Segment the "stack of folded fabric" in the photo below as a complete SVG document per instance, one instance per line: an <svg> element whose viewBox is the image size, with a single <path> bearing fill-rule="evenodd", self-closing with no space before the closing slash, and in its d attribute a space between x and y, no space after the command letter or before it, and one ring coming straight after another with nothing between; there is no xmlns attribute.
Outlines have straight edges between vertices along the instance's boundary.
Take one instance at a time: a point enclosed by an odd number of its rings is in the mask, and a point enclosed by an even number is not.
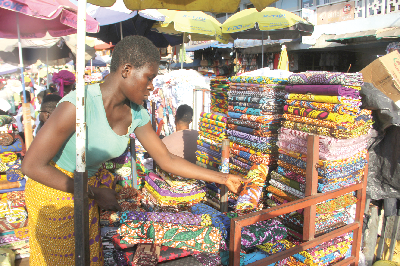
<svg viewBox="0 0 400 266"><path fill-rule="evenodd" d="M204 200L205 196L205 191L201 182L194 180L185 179L171 175L159 169L158 172L161 173L162 177L153 173L149 173L145 178L145 184L142 190L144 198L142 201L142 207L149 211L164 211L175 212L187 210L191 206Z"/></svg>
<svg viewBox="0 0 400 266"><path fill-rule="evenodd" d="M213 170L217 171L221 163L221 152L222 141L226 136L226 125L227 119L223 116L210 113L206 113L202 112L200 115L199 127L196 156L197 160L197 165Z"/></svg>
<svg viewBox="0 0 400 266"><path fill-rule="evenodd" d="M270 185L266 189L268 198L265 202L270 206L278 205L305 197L307 148L307 134L314 134L319 135L319 160L317 164L318 180L318 192L323 193L338 189L355 184L361 181L366 163L367 149L367 144L370 137L369 133L372 123L371 110L360 109L361 103L359 92L363 83L361 73L352 74L321 72L306 72L291 75L288 80L290 84L286 86L287 96L287 103L284 107L284 119L279 136L279 157L277 170L271 173ZM330 201L324 202L317 206L316 229L317 234L325 233L352 222L354 215L351 211L356 198L352 195L347 194ZM302 210L293 213L284 215L283 220L294 236L301 239L303 218ZM318 207L325 204L331 206L328 211ZM335 203L341 200L341 204Z"/></svg>
<svg viewBox="0 0 400 266"><path fill-rule="evenodd" d="M217 77L213 79L212 79L210 84L211 90L211 111L216 114L222 114L226 116L228 112L228 97L229 85L230 81L226 78Z"/></svg>
<svg viewBox="0 0 400 266"><path fill-rule="evenodd" d="M276 164L278 148L276 145L278 133L282 116L282 109L284 102L285 93L283 84L287 84L287 80L281 79L262 77L252 77L236 76L231 78L230 89L228 93L228 116L227 133L231 141L230 164L230 172L237 175L246 176L251 167L256 163L260 163L268 165Z"/></svg>

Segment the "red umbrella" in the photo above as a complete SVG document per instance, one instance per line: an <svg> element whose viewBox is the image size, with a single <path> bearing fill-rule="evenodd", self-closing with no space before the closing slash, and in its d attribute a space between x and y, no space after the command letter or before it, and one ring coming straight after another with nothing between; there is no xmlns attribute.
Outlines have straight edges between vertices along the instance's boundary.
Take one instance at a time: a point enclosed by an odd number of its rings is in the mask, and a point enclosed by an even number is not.
<svg viewBox="0 0 400 266"><path fill-rule="evenodd" d="M59 37L69 35L77 32L77 7L68 0L4 0L0 2L0 38L19 38L19 54L22 55L21 38L40 38L45 36L47 32L54 37ZM24 95L24 102L23 106L25 139L26 147L28 148L33 139L32 134L32 129L28 123L30 115L29 112L29 104L26 103L25 90L23 71L23 59L20 55L21 77ZM95 33L99 31L99 23L86 14L86 32Z"/></svg>
<svg viewBox="0 0 400 266"><path fill-rule="evenodd" d="M15 39L18 37L17 22L17 18L16 13L19 14L19 29L21 38L40 38L44 37L47 31L52 37L60 37L76 33L77 23L77 7L68 0L5 0L0 2L0 38L6 38ZM99 23L88 15L86 15L86 32L95 33L99 31Z"/></svg>

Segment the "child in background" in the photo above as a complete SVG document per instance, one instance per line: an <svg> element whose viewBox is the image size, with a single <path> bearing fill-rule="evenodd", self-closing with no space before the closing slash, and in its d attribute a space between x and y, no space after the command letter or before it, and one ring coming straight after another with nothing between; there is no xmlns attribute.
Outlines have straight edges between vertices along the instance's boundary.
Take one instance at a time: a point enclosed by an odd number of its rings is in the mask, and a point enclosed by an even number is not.
<svg viewBox="0 0 400 266"><path fill-rule="evenodd" d="M48 119L56 107L58 103L62 98L62 97L56 94L50 94L45 96L42 102L39 117L40 122L38 127L36 131L36 134L45 123Z"/></svg>

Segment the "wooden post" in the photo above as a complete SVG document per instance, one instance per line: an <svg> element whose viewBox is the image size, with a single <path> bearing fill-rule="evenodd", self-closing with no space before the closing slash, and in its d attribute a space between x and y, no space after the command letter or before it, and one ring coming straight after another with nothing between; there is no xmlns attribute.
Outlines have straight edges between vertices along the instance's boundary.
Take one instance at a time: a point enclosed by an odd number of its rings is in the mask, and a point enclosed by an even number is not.
<svg viewBox="0 0 400 266"><path fill-rule="evenodd" d="M318 174L316 168L319 158L319 137L315 135L307 135L307 154L306 177L305 197L311 196L317 194ZM314 239L315 233L315 228L316 206L312 204L311 206L304 208L304 213L303 236L303 240L308 241Z"/></svg>
<svg viewBox="0 0 400 266"><path fill-rule="evenodd" d="M222 145L221 168L220 172L229 174L229 139L225 139L223 140L222 141ZM225 185L221 185L220 190L220 211L223 212L227 212L228 210L228 190L226 186Z"/></svg>

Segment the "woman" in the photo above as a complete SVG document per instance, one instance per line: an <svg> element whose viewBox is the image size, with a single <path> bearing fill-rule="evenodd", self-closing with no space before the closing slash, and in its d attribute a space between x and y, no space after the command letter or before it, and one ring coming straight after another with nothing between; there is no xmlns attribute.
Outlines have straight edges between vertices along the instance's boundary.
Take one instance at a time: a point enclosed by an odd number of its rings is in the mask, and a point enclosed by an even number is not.
<svg viewBox="0 0 400 266"><path fill-rule="evenodd" d="M153 89L152 81L157 74L159 63L159 51L148 39L138 36L129 36L120 41L115 47L111 64L111 72L103 84L95 84L88 87L86 95L87 152L86 159L89 182L88 192L89 196L90 245L91 265L102 265L103 261L99 231L99 216L97 207L108 210L120 210L114 190L109 189L114 177L105 170L98 170L102 163L123 153L128 144L129 134L133 132L148 152L157 162L163 170L186 177L225 184L232 192L238 192L240 183L246 181L238 176L219 173L199 167L169 153L165 146L153 130L147 113L141 105ZM26 201L29 214L30 250L31 250L30 265L74 265L74 245L73 200L74 186L72 173L75 169L75 114L75 92L73 91L62 99L31 145L22 164L22 171L30 178L26 185Z"/></svg>

